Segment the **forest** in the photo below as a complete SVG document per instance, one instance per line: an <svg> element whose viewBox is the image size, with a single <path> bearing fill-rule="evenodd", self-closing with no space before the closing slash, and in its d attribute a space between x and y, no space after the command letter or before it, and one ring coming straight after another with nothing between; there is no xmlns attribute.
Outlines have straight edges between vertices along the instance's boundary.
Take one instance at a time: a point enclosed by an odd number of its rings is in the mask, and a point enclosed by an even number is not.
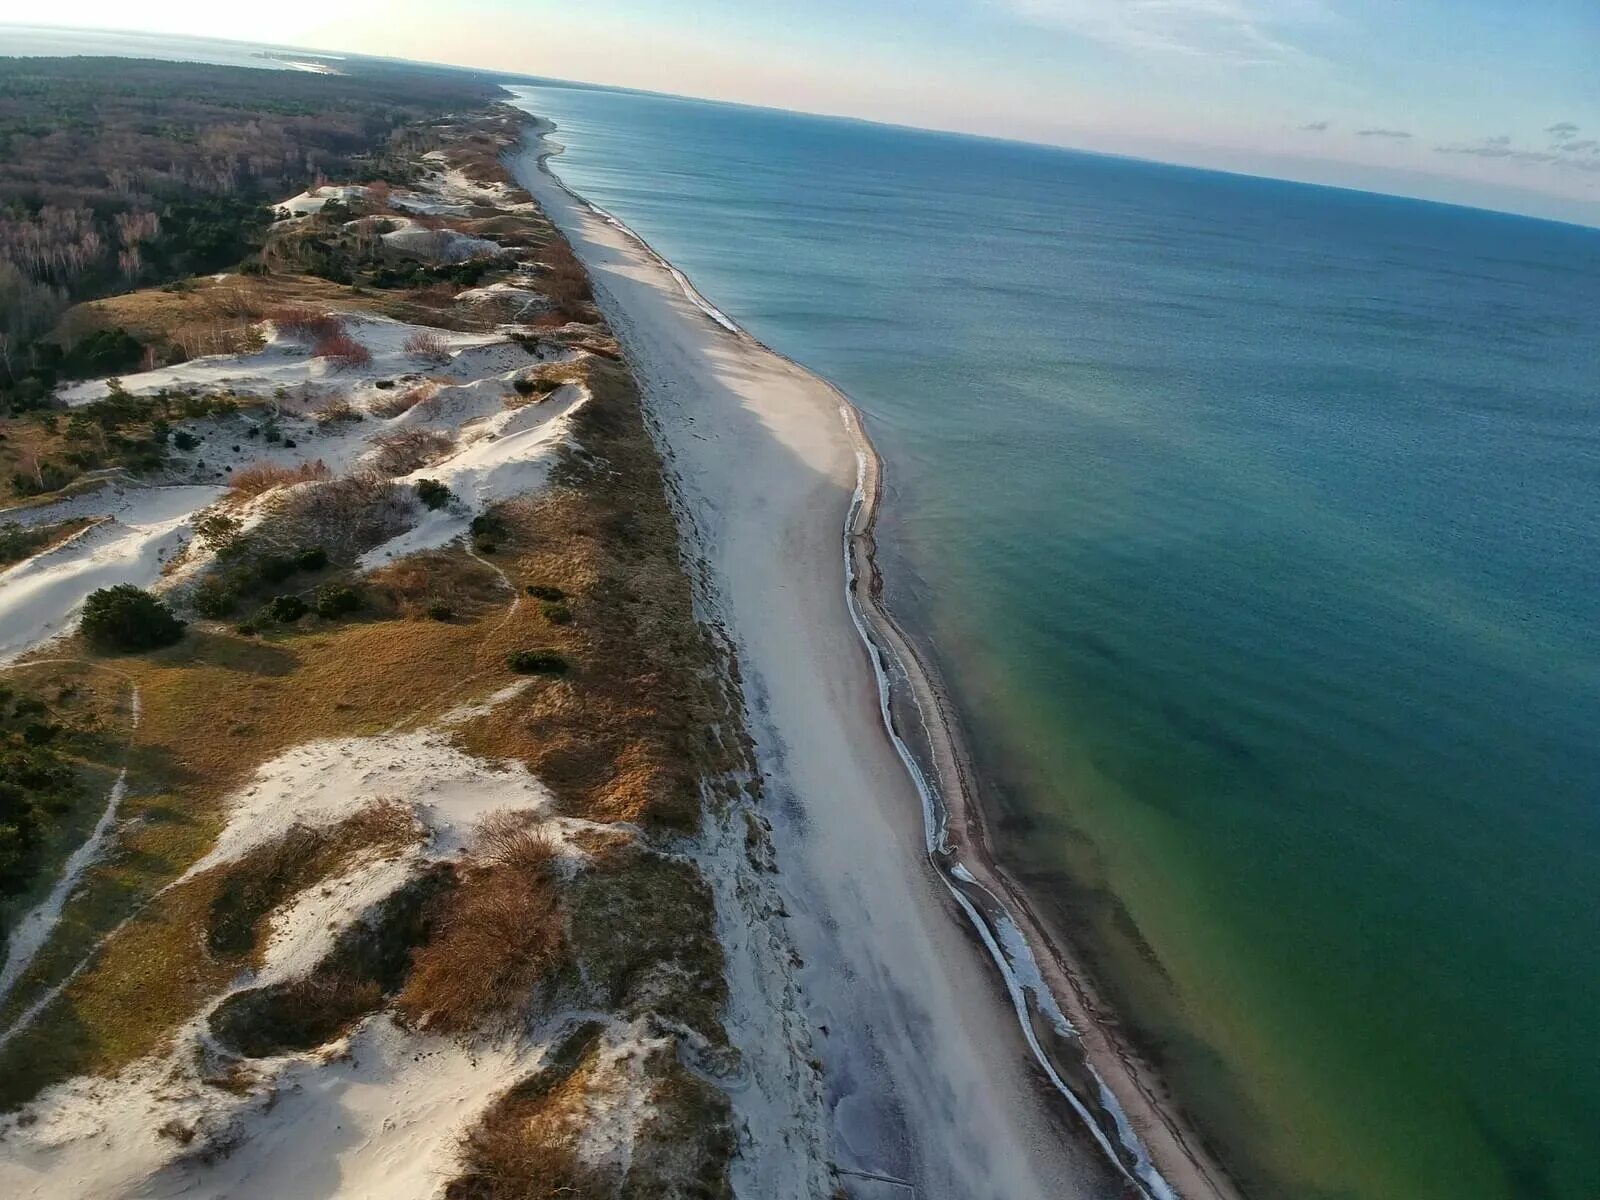
<svg viewBox="0 0 1600 1200"><path fill-rule="evenodd" d="M0 406L15 410L42 403L58 376L74 362L69 350L45 339L66 307L77 301L236 266L259 246L271 202L327 179L357 173L368 179L402 175L408 124L480 104L496 90L490 78L466 72L351 60L344 75L102 58L0 60Z"/></svg>

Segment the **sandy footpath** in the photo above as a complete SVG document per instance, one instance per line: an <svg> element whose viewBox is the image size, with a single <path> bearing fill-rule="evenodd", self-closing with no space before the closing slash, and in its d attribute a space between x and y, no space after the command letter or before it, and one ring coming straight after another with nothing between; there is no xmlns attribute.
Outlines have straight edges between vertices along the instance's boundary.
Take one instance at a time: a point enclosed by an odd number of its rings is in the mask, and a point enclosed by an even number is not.
<svg viewBox="0 0 1600 1200"><path fill-rule="evenodd" d="M880 720L877 679L847 605L842 535L857 488L860 461L836 391L718 320L688 297L677 275L624 230L574 199L529 154L518 165L520 175L589 268L602 306L644 387L650 414L709 570L718 613L739 653L794 945L804 964L798 976L823 1068L832 1128L832 1154L852 1195L1065 1200L1126 1194L1036 1066L998 973L926 856L921 799Z"/></svg>

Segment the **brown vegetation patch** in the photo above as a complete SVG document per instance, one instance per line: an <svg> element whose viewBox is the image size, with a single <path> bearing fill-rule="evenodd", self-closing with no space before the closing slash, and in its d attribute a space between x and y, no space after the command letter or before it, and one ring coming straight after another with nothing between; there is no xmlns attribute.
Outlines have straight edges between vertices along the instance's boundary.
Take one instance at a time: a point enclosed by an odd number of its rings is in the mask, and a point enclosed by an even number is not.
<svg viewBox="0 0 1600 1200"><path fill-rule="evenodd" d="M372 353L362 344L342 329L338 332L317 337L311 350L314 356L329 359L339 370L369 365Z"/></svg>
<svg viewBox="0 0 1600 1200"><path fill-rule="evenodd" d="M378 435L369 441L373 449L368 460L373 470L386 477L395 477L408 474L439 459L450 451L454 445L454 439L447 433L425 428L410 428L390 433Z"/></svg>
<svg viewBox="0 0 1600 1200"><path fill-rule="evenodd" d="M588 1077L604 1027L600 1022L585 1022L550 1051L545 1066L501 1096L462 1141L462 1173L446 1187L446 1200L522 1200L529 1197L574 1197L578 1200L608 1200L613 1191L609 1180L580 1166L576 1153Z"/></svg>
<svg viewBox="0 0 1600 1200"><path fill-rule="evenodd" d="M381 394L369 404L369 411L375 416L387 419L401 415L417 405L431 398L439 388L437 384L425 383L403 388L398 388Z"/></svg>
<svg viewBox="0 0 1600 1200"><path fill-rule="evenodd" d="M416 951L411 974L397 1000L397 1009L408 1022L434 1031L454 1033L483 1028L487 1021L511 1019L529 1004L535 987L563 957L564 937L553 865L556 851L547 839L510 819L490 820L481 829L477 852L461 870L458 883L445 900L435 936Z"/></svg>
<svg viewBox="0 0 1600 1200"><path fill-rule="evenodd" d="M266 317L282 335L310 344L337 336L345 331L343 319L338 316L319 309L300 305L285 305L266 312Z"/></svg>
<svg viewBox="0 0 1600 1200"><path fill-rule="evenodd" d="M474 618L504 609L509 599L503 581L484 563L460 550L438 550L411 555L371 573L368 577L370 588L386 606L404 616L412 618L426 617L431 606L442 603L449 606L457 617Z"/></svg>
<svg viewBox="0 0 1600 1200"><path fill-rule="evenodd" d="M694 1028L716 1043L726 1039L719 1019L727 998L722 947L715 933L715 904L708 886L693 865L637 846L626 846L597 857L593 866L574 883L570 900L570 935L574 956L589 983L599 990L601 1003L630 1016L653 1011Z"/></svg>
<svg viewBox="0 0 1600 1200"><path fill-rule="evenodd" d="M429 362L441 364L449 362L451 355L450 344L440 335L428 330L417 330L406 338L403 348L409 356Z"/></svg>
<svg viewBox="0 0 1600 1200"><path fill-rule="evenodd" d="M297 828L231 862L215 866L159 894L105 942L84 974L71 982L40 1019L0 1050L0 1108L15 1107L52 1081L86 1072L107 1073L157 1049L173 1029L259 955L265 920L271 912L303 889L338 871L359 854L394 852L418 834L408 814L403 822L381 804L321 831Z"/></svg>
<svg viewBox="0 0 1600 1200"><path fill-rule="evenodd" d="M592 819L640 821L686 832L698 826L701 774L724 765L706 730L722 718L722 699L707 679L709 645L695 622L691 591L679 557L677 532L654 447L645 431L632 378L617 364L594 358L585 364L594 399L573 413L574 432L585 453L565 452L544 493L497 508L506 530L500 557L513 559L518 581L556 586L565 593L571 624L545 624L537 642L559 652L575 669L563 679L538 679L521 694L463 731L470 746L492 756L521 758L555 792L566 811Z"/></svg>
<svg viewBox="0 0 1600 1200"><path fill-rule="evenodd" d="M322 460L292 465L260 461L235 469L229 476L229 490L237 498L248 498L257 496L276 487L317 480L328 480L331 476L331 471Z"/></svg>
<svg viewBox="0 0 1600 1200"><path fill-rule="evenodd" d="M539 254L546 268L539 282L560 316L570 320L583 320L592 313L592 295L587 274L564 239L550 241Z"/></svg>
<svg viewBox="0 0 1600 1200"><path fill-rule="evenodd" d="M208 1018L213 1033L223 1045L246 1056L257 1057L309 1050L344 1034L359 1020L377 1010L402 983L410 967L413 948L426 941L436 921L442 897L454 886L455 872L449 864L435 864L423 870L365 913L338 937L334 947L307 976L277 984L233 993Z"/></svg>
<svg viewBox="0 0 1600 1200"><path fill-rule="evenodd" d="M332 562L344 564L406 529L414 507L413 490L371 473L360 473L323 481L276 496L265 502L271 506L268 516L249 535L253 543L278 552L320 545Z"/></svg>
<svg viewBox="0 0 1600 1200"><path fill-rule="evenodd" d="M598 1022L579 1027L552 1051L547 1065L500 1097L462 1141L461 1174L446 1187L446 1200L526 1200L531 1197L576 1197L580 1200L729 1200L728 1168L735 1146L728 1099L681 1064L669 1045L660 1045L605 1063L606 1031ZM613 1091L620 1086L642 1091L647 1115L629 1147L626 1166L584 1163L577 1152L583 1128L596 1112L617 1103Z"/></svg>

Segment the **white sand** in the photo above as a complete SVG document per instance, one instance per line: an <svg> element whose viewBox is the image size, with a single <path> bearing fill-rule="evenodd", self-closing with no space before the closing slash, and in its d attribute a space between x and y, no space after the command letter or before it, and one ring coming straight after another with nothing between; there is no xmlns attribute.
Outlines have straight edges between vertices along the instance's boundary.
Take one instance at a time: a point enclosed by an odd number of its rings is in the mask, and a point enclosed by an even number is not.
<svg viewBox="0 0 1600 1200"><path fill-rule="evenodd" d="M54 510L33 510L56 519L89 511L112 517L65 544L0 572L0 662L7 662L74 627L81 602L94 590L128 582L146 588L157 580L164 564L177 556L188 541L195 514L222 493L219 487L186 486L154 488L107 488Z"/></svg>
<svg viewBox="0 0 1600 1200"><path fill-rule="evenodd" d="M857 452L831 387L716 320L671 270L615 224L582 206L536 167L531 155L519 166L521 179L571 240L637 373L712 577L716 607L738 649L782 875L778 884L803 966L796 976L824 1068L834 1159L865 1196L858 1172L907 1182L919 1197L1061 1198L1118 1194L1099 1162L1059 1120L993 968L954 912L950 895L926 860L920 798L880 722L876 679L846 605L842 535L857 483ZM729 972L735 989L772 974L735 963ZM768 1144L755 1151L771 1158L810 1153L804 1146ZM746 1053L767 1054L735 1023L734 1036ZM735 946L737 954L762 954L760 946ZM734 1010L754 1008L736 993Z"/></svg>
<svg viewBox="0 0 1600 1200"><path fill-rule="evenodd" d="M252 1061L253 1085L239 1094L204 1083L197 1053L208 1045L208 1007L179 1031L170 1049L137 1062L112 1079L76 1078L46 1090L20 1114L0 1119L0 1195L49 1200L179 1194L209 1197L431 1197L455 1174L460 1133L506 1088L535 1067L568 1016L559 1013L531 1036L461 1042L397 1028L386 1014L369 1020L328 1050ZM280 982L306 973L331 949L338 934L396 888L423 862L455 855L484 816L505 811L548 814L549 791L520 765L495 765L460 752L443 729L314 742L291 750L266 763L228 802L228 824L213 850L187 874L237 856L297 823L325 826L382 797L407 805L429 834L425 844L385 855L363 855L340 876L308 889L273 915L262 968L235 980L231 990ZM641 1099L621 1061L638 1040L625 1029L613 1032L615 1081L596 1102L599 1121L586 1150L598 1160L623 1160L642 1120ZM548 816L540 824L563 848L564 859L584 857L565 836L589 823ZM514 693L509 688L455 715L467 715ZM209 1165L195 1156L208 1148L226 1148L225 1156Z"/></svg>

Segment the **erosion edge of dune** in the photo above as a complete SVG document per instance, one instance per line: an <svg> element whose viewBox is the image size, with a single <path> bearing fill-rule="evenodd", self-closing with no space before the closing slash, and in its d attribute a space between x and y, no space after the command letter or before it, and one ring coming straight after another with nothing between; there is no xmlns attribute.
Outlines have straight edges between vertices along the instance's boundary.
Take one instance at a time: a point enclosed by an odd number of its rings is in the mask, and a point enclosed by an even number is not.
<svg viewBox="0 0 1600 1200"><path fill-rule="evenodd" d="M936 667L919 650L884 602L882 573L876 561L875 529L882 502L884 466L853 401L840 387L754 337L697 290L689 277L622 221L569 186L549 165L565 148L549 137L558 127L546 117L528 116L538 168L580 206L623 233L678 282L686 297L714 323L810 376L837 398L841 420L857 453L857 487L842 533L847 606L877 680L882 724L922 801L927 858L999 972L1022 1033L1051 1092L1074 1113L1082 1130L1137 1193L1155 1200L1237 1200L1239 1193L1223 1169L1201 1146L1198 1132L1167 1101L1162 1080L1131 1044L1109 1027L1092 984L993 853L964 736Z"/></svg>

